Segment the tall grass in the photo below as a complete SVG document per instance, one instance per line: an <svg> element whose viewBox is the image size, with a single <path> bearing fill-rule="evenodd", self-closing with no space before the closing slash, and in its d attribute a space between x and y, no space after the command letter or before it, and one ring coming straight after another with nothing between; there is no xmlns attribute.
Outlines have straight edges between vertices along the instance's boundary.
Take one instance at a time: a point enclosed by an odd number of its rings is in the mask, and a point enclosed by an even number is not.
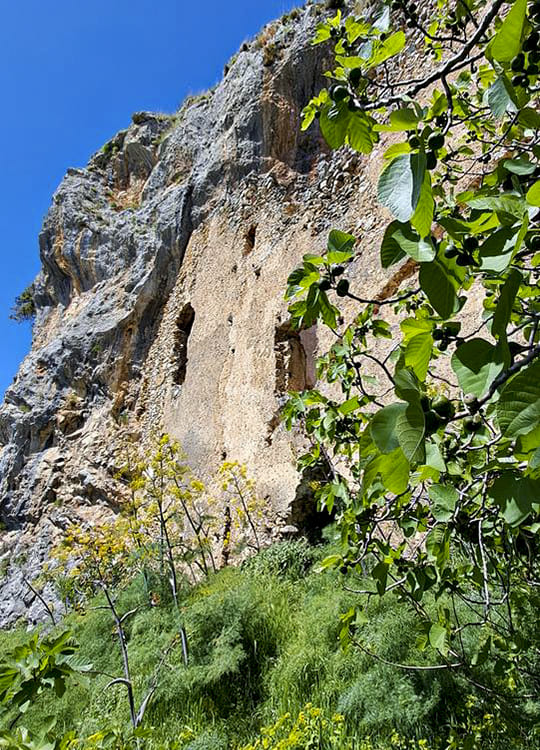
<svg viewBox="0 0 540 750"><path fill-rule="evenodd" d="M313 573L309 567L324 553L301 542L286 542L264 551L240 568L228 568L181 592L179 612L164 600L154 607L143 606L128 622L127 629L133 684L139 700L145 691L164 650L184 626L189 643L189 663L185 666L180 645L173 648L163 662L157 691L145 718L145 726L154 728L144 747L165 747L174 741L179 748L214 750L239 747L257 736L261 725L270 725L287 712L295 717L308 702L320 708L329 716L337 711L343 715L348 735L358 741L368 736L388 747L393 732L411 738L426 737L433 748L448 732L449 722L460 723L475 687L447 670L406 671L383 662L430 664L437 656L420 655L414 646L419 625L416 615L392 597L378 604L364 600L367 621L358 636L363 647L378 654L376 660L354 645L344 652L339 643L340 614L359 602L357 594L346 591L338 573ZM29 728L38 728L48 715L55 715L60 731L76 728L84 737L106 726L127 726L128 716L125 689L121 684L107 687L110 680L121 674L120 656L111 620L96 599L83 614L72 613L65 620L80 645L79 660L93 665L96 677L71 688L61 699L49 696L30 707L24 720ZM123 612L147 601L141 581L135 581L120 597ZM0 633L0 652L5 652L25 637L23 632ZM480 714L485 707L481 696L477 703Z"/></svg>

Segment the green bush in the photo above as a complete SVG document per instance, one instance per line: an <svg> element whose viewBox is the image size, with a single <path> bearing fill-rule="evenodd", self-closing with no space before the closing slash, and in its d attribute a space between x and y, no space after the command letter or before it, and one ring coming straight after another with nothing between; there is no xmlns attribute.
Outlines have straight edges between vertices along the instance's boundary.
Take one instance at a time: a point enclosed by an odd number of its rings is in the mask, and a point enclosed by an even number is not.
<svg viewBox="0 0 540 750"><path fill-rule="evenodd" d="M189 662L185 667L179 645L169 654L142 729L149 731L143 747L161 749L232 748L256 743L263 727L272 727L287 713L289 717L276 737L274 748L310 748L310 744L276 744L289 739L297 718L309 702L328 722L336 712L342 715L343 743L352 738L351 750L444 749L450 733L480 732L484 748L503 750L511 728L533 724L539 707L532 701L520 708L520 715L489 718L491 698L449 670L407 671L391 664L431 665L434 657L432 652L417 653L414 642L423 633L415 612L392 597L376 604L343 587L361 588L364 584L334 572L317 573L304 566L329 552L297 541L280 543L264 551L238 569L228 568L206 578L195 587L182 589L178 612L166 600L149 608L143 581L138 578L118 599L123 612L142 604L142 608L126 623L132 678L137 699L145 693L161 653L183 624L188 636ZM128 720L124 686L105 687L122 669L113 625L97 599L82 614L72 613L64 621L80 644L79 658L99 673L89 683L74 683L62 698L46 693L25 714L26 727L35 732L45 725L46 717L55 715L58 735L74 729L82 738L111 727L126 735ZM365 615L346 651L340 644L340 615L361 601ZM28 637L21 631L0 634L0 655ZM537 640L533 600L531 604L531 641ZM530 749L525 728L521 745L518 737L512 747ZM332 747L332 734L322 738L320 748Z"/></svg>
<svg viewBox="0 0 540 750"><path fill-rule="evenodd" d="M36 308L34 298L34 287L32 283L19 295L16 298L9 318L17 322L32 321L34 320L36 313Z"/></svg>
<svg viewBox="0 0 540 750"><path fill-rule="evenodd" d="M305 576L315 561L321 556L317 554L317 549L312 546L304 539L279 542L263 550L258 554L247 559L242 566L245 571L255 575L271 575L296 580Z"/></svg>

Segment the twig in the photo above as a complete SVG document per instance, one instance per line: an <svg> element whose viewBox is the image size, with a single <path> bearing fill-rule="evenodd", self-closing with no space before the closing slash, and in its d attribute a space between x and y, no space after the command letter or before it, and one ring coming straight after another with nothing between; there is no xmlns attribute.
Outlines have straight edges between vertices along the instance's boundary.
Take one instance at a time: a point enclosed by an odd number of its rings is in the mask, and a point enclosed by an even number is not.
<svg viewBox="0 0 540 750"><path fill-rule="evenodd" d="M462 662L449 663L436 665L405 665L387 660L371 651L363 646L357 641L353 639L353 643L362 651L367 655L389 666L405 670L420 671L428 671L457 668L463 666Z"/></svg>
<svg viewBox="0 0 540 750"><path fill-rule="evenodd" d="M53 612L42 595L38 592L28 579L23 575L23 581L39 600L43 605L47 612L51 620L53 627L57 625Z"/></svg>

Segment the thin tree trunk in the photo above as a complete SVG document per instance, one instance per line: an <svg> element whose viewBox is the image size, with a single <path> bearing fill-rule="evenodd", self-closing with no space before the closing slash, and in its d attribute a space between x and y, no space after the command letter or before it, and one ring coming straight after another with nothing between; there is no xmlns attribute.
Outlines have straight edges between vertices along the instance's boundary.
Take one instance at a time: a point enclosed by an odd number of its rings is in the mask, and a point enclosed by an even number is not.
<svg viewBox="0 0 540 750"><path fill-rule="evenodd" d="M53 612L42 595L39 593L26 577L22 577L24 582L40 601L43 605L47 612L51 620L53 627L57 626L56 625L56 621Z"/></svg>
<svg viewBox="0 0 540 750"><path fill-rule="evenodd" d="M137 713L135 708L135 704L129 666L129 658L126 639L121 617L119 616L106 586L101 580L101 586L103 590L116 625L118 639L122 656L124 677L127 690L131 721L134 729L137 727Z"/></svg>

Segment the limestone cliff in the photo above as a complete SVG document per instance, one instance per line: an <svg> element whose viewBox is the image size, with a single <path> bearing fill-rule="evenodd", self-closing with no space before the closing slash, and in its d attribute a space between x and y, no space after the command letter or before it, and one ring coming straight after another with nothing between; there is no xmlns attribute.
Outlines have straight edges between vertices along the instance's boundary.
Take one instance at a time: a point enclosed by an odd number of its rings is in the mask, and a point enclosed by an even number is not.
<svg viewBox="0 0 540 750"><path fill-rule="evenodd" d="M70 169L55 194L40 235L42 269L35 283L37 314L32 348L0 408L0 510L3 527L0 623L7 624L24 614L31 620L41 616L42 606L24 580L37 576L53 536L72 519L86 516L102 504L114 505L118 490L114 476L117 449L129 434L143 441L155 430L166 430L180 440L195 471L210 476L225 456L248 464L261 492L284 522L300 481L294 466L295 438L279 424L278 412L287 391L313 384L317 334L314 330L297 337L288 328L283 292L287 275L303 254L321 248L330 225L363 236L362 249L353 269L367 291L378 291L385 283L376 261L378 216L372 189L379 152L367 159L346 150L330 155L315 131L303 135L299 128L300 110L322 84L322 48L309 45L320 8L310 5L295 17L273 23L252 42L244 45L215 90L186 102L175 117L140 113L81 169Z"/></svg>

